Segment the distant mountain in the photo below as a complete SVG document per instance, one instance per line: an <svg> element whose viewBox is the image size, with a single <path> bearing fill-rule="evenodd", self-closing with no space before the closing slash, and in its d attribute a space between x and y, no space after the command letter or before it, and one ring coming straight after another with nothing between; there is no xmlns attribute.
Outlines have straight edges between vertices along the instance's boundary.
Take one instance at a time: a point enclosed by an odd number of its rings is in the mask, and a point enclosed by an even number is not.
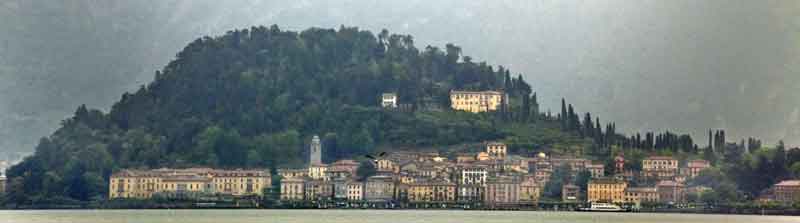
<svg viewBox="0 0 800 223"><path fill-rule="evenodd" d="M305 143L316 133L323 139L326 161L369 154L378 148L385 150L397 148L434 148L496 140L509 141L512 150L586 147L592 141L559 130L556 119L538 114L538 103L530 87L520 76L514 79L506 68L490 66L462 55L459 47L449 44L443 49L429 46L422 50L415 48L412 36L391 34L385 30L377 35L351 27L342 27L337 30L313 28L299 32L285 31L273 26L230 31L223 36L199 38L188 45L163 70L155 72L155 80L134 93L124 93L108 114L79 105L73 117L66 119L52 136L41 139L34 155L8 170L10 188L9 201L17 204L64 203L102 199L107 193L107 178L112 171L121 168L144 168L205 166L222 168L299 166L304 164ZM476 114L449 110L449 91L454 90L502 90L510 96L510 107L497 112ZM379 96L386 92L397 92L404 111L379 108Z"/></svg>

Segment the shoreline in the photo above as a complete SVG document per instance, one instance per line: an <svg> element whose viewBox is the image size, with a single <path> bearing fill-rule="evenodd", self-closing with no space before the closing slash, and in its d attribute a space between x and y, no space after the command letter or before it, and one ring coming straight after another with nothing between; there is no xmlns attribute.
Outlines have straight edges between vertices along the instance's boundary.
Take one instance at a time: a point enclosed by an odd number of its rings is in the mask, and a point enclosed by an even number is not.
<svg viewBox="0 0 800 223"><path fill-rule="evenodd" d="M246 207L160 207L134 208L129 207L109 208L68 207L54 208L26 208L8 208L0 209L0 211L67 211L71 210L84 211L113 211L136 210L186 210L190 211L195 210L249 210L280 211L278 210L291 211L306 211L310 210L319 211L419 211L448 211L459 212L464 211L469 212L473 211L484 212L542 212L565 213L571 212L576 213L611 214L685 214L708 215L732 215L755 216L800 216L800 209L780 210L759 210L747 209L735 211L725 211L721 210L711 211L701 211L677 209L667 209L655 211L634 211L612 212L597 212L587 211L565 210L527 209L474 209L442 208L438 209L430 208L422 208L418 209L410 208L396 208L392 209L388 208L268 208Z"/></svg>

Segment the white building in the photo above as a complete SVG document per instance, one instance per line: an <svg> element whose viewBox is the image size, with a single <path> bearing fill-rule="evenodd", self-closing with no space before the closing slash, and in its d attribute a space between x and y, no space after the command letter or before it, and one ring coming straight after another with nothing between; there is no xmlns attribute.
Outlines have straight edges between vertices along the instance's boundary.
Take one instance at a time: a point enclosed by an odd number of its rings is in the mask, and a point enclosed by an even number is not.
<svg viewBox="0 0 800 223"><path fill-rule="evenodd" d="M387 108L397 108L397 99L398 97L396 93L386 93L382 94L382 107Z"/></svg>

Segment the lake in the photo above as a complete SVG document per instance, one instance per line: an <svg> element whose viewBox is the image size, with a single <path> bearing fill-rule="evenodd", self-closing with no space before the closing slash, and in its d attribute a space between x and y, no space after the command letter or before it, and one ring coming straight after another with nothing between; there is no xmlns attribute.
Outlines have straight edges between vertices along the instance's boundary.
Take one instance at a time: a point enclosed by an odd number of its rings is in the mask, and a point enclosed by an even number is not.
<svg viewBox="0 0 800 223"><path fill-rule="evenodd" d="M609 222L618 223L750 223L754 222L765 223L800 223L800 217L778 216L722 215L678 214L628 213L547 212L521 211L459 211L445 210L441 211L415 210L32 210L18 211L0 211L0 222L29 223L109 223L113 222L138 223L171 223L180 222L203 223L256 223L319 222L342 223L374 222L379 223L471 223L510 222L587 223Z"/></svg>

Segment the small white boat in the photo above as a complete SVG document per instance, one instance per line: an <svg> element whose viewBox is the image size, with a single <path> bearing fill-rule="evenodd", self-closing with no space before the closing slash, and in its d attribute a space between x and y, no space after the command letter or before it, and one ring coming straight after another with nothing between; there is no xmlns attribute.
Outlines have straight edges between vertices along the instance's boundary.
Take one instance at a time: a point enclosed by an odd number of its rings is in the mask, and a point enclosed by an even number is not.
<svg viewBox="0 0 800 223"><path fill-rule="evenodd" d="M617 205L609 203L591 203L589 208L582 208L578 210L582 211L586 211L603 212L621 212L626 211L628 210L624 209Z"/></svg>

